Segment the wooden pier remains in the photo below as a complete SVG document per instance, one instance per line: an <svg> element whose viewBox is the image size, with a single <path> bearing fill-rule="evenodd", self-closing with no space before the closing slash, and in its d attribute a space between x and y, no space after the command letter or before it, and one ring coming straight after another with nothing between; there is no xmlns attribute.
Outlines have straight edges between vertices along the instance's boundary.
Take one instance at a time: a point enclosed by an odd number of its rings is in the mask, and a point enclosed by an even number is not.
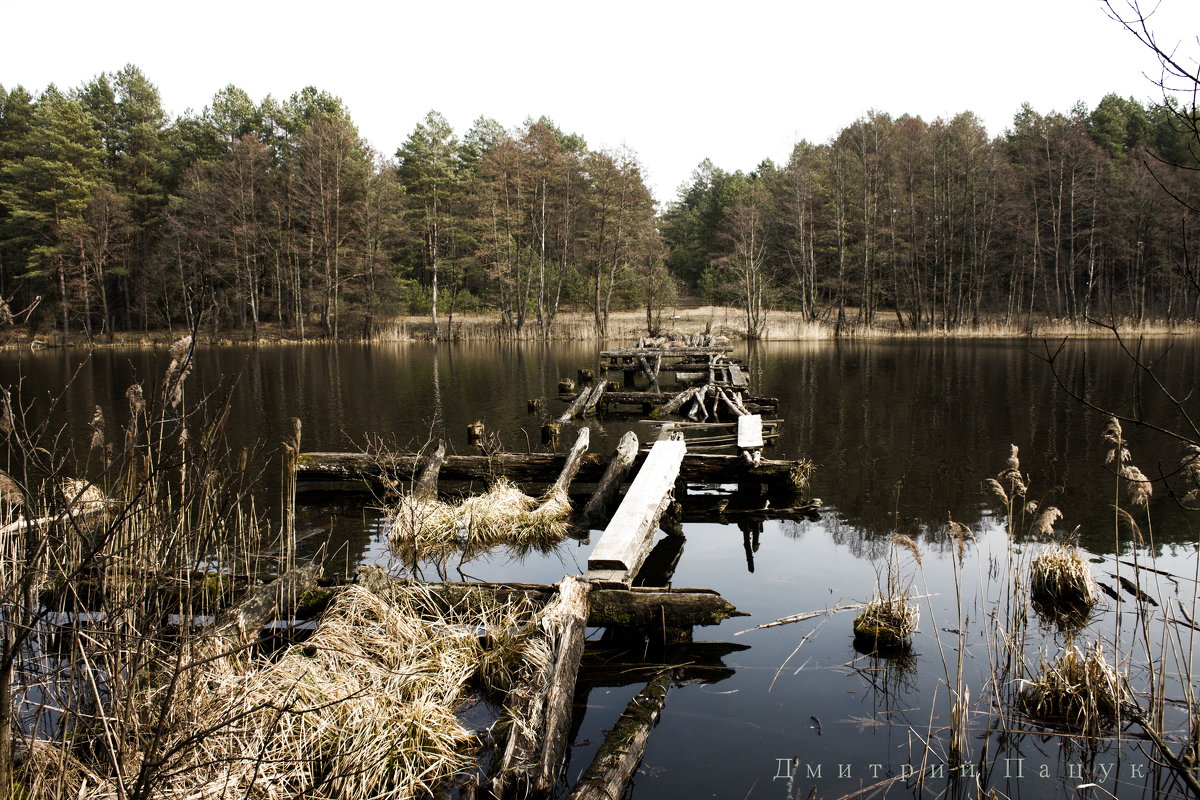
<svg viewBox="0 0 1200 800"><path fill-rule="evenodd" d="M777 399L752 395L748 370L732 356L727 341L701 333L683 340L641 339L636 346L602 351L597 370L580 369L578 379L559 382L563 413L543 416L543 430L553 442L562 430L591 415L641 415L653 446L640 451L638 435L628 431L611 454L589 452L589 426L581 425L573 447L566 453L504 453L480 448L481 455L448 454L442 446L429 455L305 452L295 458L295 478L300 488L376 484L434 502L471 484L505 478L526 487L549 487L542 496L569 499L578 538L603 525L581 575L567 575L557 585L465 582L421 583L422 589L450 607L475 604L480 594L492 601L531 603L533 620L553 656L523 676L522 684L508 694L503 717L516 720L496 746L488 779L461 786L460 797L561 797L563 764L579 725L580 707L592 686L645 682L568 796L574 800L620 797L635 770L673 682L685 678L691 659L669 648L700 648L704 663L693 666L701 680L720 680L733 674L719 659L739 645L691 642L693 626L714 625L741 613L713 590L667 588L685 547L683 521L702 520L735 523L742 534L748 569L753 570L753 555L765 519L814 519L819 502L797 499L812 466L807 461L766 459L763 452L778 438L782 420L764 417L778 412ZM584 641L586 628L603 628L599 641ZM624 654L619 676L608 669L618 651ZM586 655L599 647L606 655L589 663ZM536 414L542 403L530 400L529 410ZM483 441L481 422L472 442ZM646 656L659 651L659 664ZM668 534L655 544L659 529Z"/></svg>

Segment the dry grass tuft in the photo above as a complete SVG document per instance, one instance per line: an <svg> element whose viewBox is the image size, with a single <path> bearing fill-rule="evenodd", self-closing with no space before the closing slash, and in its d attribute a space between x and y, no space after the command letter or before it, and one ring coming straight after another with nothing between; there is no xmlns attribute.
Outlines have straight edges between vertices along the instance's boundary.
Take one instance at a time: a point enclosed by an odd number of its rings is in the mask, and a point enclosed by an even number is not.
<svg viewBox="0 0 1200 800"><path fill-rule="evenodd" d="M1085 561L1073 546L1057 546L1036 556L1031 563L1030 587L1031 599L1050 609L1071 610L1090 609L1098 599L1095 582Z"/></svg>
<svg viewBox="0 0 1200 800"><path fill-rule="evenodd" d="M1120 475L1126 482L1127 499L1132 506L1147 506L1153 492L1152 483L1137 466L1127 465L1120 470Z"/></svg>
<svg viewBox="0 0 1200 800"><path fill-rule="evenodd" d="M872 648L878 650L901 649L908 646L919 622L919 610L917 604L909 602L904 595L886 598L877 595L867 604L862 614L855 619L853 629L857 637Z"/></svg>
<svg viewBox="0 0 1200 800"><path fill-rule="evenodd" d="M458 551L468 559L501 545L506 545L519 552L553 549L567 535L572 508L565 490L555 491L543 498L529 497L509 481L499 480L484 494L470 496L457 503L403 496L393 513L389 544L393 552L406 561L430 560L441 563Z"/></svg>
<svg viewBox="0 0 1200 800"><path fill-rule="evenodd" d="M1189 503L1200 501L1200 446L1194 444L1186 445L1185 453L1180 463L1182 470L1190 488L1183 498L1184 502Z"/></svg>
<svg viewBox="0 0 1200 800"><path fill-rule="evenodd" d="M234 657L217 659L204 666L193 706L180 712L195 717L187 731L212 729L199 748L187 748L168 772L177 775L166 794L199 798L222 796L273 798L282 790L289 795L344 799L401 800L430 796L473 767L477 736L462 725L454 712L473 697L469 684L478 674L486 682L502 675L499 664L524 651L524 636L531 631L527 607L496 604L443 611L428 591L414 587L381 588L378 593L363 586L349 586L337 598L308 642L292 646L273 662Z"/></svg>
<svg viewBox="0 0 1200 800"><path fill-rule="evenodd" d="M1003 505L1007 506L1010 501L1006 491L996 478L987 478L984 482L985 490L994 495Z"/></svg>
<svg viewBox="0 0 1200 800"><path fill-rule="evenodd" d="M1006 462L1006 468L997 476L997 480L1005 492L1005 496L1015 502L1017 497L1024 497L1028 490L1025 480L1020 471L1019 448L1015 444L1011 446L1010 455Z"/></svg>
<svg viewBox="0 0 1200 800"><path fill-rule="evenodd" d="M1068 728L1090 736L1098 736L1105 728L1119 717L1121 705L1128 698L1121 676L1104 660L1099 643L1094 643L1083 651L1073 645L1064 650L1056 662L1050 663L1043 661L1036 680L1024 682L1019 694L1020 701L1026 713L1031 717L1049 724Z"/></svg>

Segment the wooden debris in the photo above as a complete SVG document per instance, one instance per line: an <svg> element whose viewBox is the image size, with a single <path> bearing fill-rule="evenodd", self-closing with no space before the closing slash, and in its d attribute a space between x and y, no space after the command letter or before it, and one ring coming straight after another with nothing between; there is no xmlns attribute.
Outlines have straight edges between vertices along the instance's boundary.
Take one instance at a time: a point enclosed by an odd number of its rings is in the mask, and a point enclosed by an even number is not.
<svg viewBox="0 0 1200 800"><path fill-rule="evenodd" d="M582 526L605 523L611 515L609 511L624 480L638 454L639 442L636 433L629 431L624 434L615 450L595 491L581 512L580 519Z"/></svg>
<svg viewBox="0 0 1200 800"><path fill-rule="evenodd" d="M546 493L547 498L556 493L566 493L581 467L581 461L590 444L590 428L584 427L580 429L573 447L568 453L563 467L555 482Z"/></svg>
<svg viewBox="0 0 1200 800"><path fill-rule="evenodd" d="M424 459L420 474L414 487L413 496L419 500L433 500L437 499L438 479L440 470L445 458L446 449L444 441L439 440L438 445L434 452Z"/></svg>
<svg viewBox="0 0 1200 800"><path fill-rule="evenodd" d="M591 627L650 628L666 625L673 627L706 626L717 625L727 619L746 615L714 591L707 589L685 588L610 588L594 587L588 597L587 625ZM554 597L555 587L542 584L502 583L424 583L404 580L406 584L423 586L448 606L479 602L473 598L482 595L499 602L530 601L537 605L544 605Z"/></svg>
<svg viewBox="0 0 1200 800"><path fill-rule="evenodd" d="M522 784L541 794L550 791L557 782L571 719L572 701L582 653L590 584L574 576L566 576L560 584L557 597L539 613L538 626L552 643L554 658L530 675L525 685L512 691L505 711L510 723L507 738L496 765L492 791L497 797Z"/></svg>
<svg viewBox="0 0 1200 800"><path fill-rule="evenodd" d="M507 477L519 482L551 484L566 462L564 453L497 453L492 455L446 455L440 472L441 479L467 481ZM411 477L418 468L419 457L412 454L398 454L380 458L361 453L310 452L300 454L295 465L299 482L359 480L377 480L386 470L400 477ZM758 482L770 485L772 489L787 490L792 484L793 474L804 466L801 461L764 459L752 468L735 455L687 453L683 460L679 475L682 480L700 483ZM593 483L600 480L609 462L609 456L595 453L581 455L578 480ZM645 454L639 454L634 467L639 467L645 460Z"/></svg>

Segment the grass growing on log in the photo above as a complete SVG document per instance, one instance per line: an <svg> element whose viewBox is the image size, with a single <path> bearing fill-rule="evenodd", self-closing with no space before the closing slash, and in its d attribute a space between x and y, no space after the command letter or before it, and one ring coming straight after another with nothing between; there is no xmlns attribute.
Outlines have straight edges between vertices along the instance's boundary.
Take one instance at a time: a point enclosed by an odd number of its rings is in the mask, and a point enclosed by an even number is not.
<svg viewBox="0 0 1200 800"><path fill-rule="evenodd" d="M557 546L568 533L571 509L566 491L557 490L542 498L528 496L508 480L500 479L485 493L468 497L457 503L403 496L392 513L392 522L388 540L392 552L408 563L427 560L443 565L455 552L462 552L464 562L503 544L517 552L544 551Z"/></svg>

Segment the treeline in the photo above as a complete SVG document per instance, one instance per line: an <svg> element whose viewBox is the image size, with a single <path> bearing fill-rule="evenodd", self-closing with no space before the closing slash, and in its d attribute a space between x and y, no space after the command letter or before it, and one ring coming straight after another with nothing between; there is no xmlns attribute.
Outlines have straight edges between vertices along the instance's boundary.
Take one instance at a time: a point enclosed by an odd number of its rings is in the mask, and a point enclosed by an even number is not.
<svg viewBox="0 0 1200 800"><path fill-rule="evenodd" d="M886 321L903 329L959 328L987 321L1026 328L1032 319L1196 319L1200 297L1193 232L1198 184L1195 115L1172 103L1151 108L1110 94L1093 109L1041 115L1025 105L1006 134L993 139L970 112L930 123L914 117L871 113L849 125L827 144L798 143L783 166L765 160L752 174L728 173L705 161L661 220L672 272L716 302L733 302L745 309L746 327L752 337L763 330L768 307L789 307L814 320L828 318L837 328Z"/></svg>
<svg viewBox="0 0 1200 800"><path fill-rule="evenodd" d="M407 311L429 314L435 331L446 336L456 312L486 307L498 311L505 326L518 334L529 327L548 335L564 303L588 303L601 333L612 310L649 299L660 304L669 282L657 230L654 204L632 152L595 150L543 117L511 130L482 117L460 139L441 115L429 112L390 159L369 150L339 98L309 87L280 103L269 97L257 104L234 85L221 90L203 112L169 119L155 86L134 66L66 92L51 86L36 97L21 87L0 91L0 319L92 338L181 324L216 331L233 325L256 336L266 322L304 336L369 335L380 318Z"/></svg>
<svg viewBox="0 0 1200 800"><path fill-rule="evenodd" d="M487 310L513 335L551 335L557 315L566 306L589 308L601 336L614 309L642 307L652 328L678 291L744 309L748 335L762 335L768 309L787 308L837 327L887 323L914 330L970 326L992 321L1020 327L1044 317L1196 318L1200 296L1190 230L1197 185L1195 117L1176 105L1151 106L1109 95L1094 109L1042 115L1025 106L1004 135L992 139L971 113L932 122L871 112L823 144L799 143L783 166L766 160L753 173L726 172L706 161L660 215L632 152L596 150L544 117L511 129L484 117L459 136L437 112L430 112L389 157L370 151L340 99L309 86L282 102L269 97L258 103L233 85L219 91L203 111L170 118L154 85L134 66L66 91L51 86L35 97L23 88L0 89L0 323L88 338L181 325L217 332L236 327L256 338L264 324L303 337L368 336L395 313L428 314L434 335L451 336L454 314Z"/></svg>

